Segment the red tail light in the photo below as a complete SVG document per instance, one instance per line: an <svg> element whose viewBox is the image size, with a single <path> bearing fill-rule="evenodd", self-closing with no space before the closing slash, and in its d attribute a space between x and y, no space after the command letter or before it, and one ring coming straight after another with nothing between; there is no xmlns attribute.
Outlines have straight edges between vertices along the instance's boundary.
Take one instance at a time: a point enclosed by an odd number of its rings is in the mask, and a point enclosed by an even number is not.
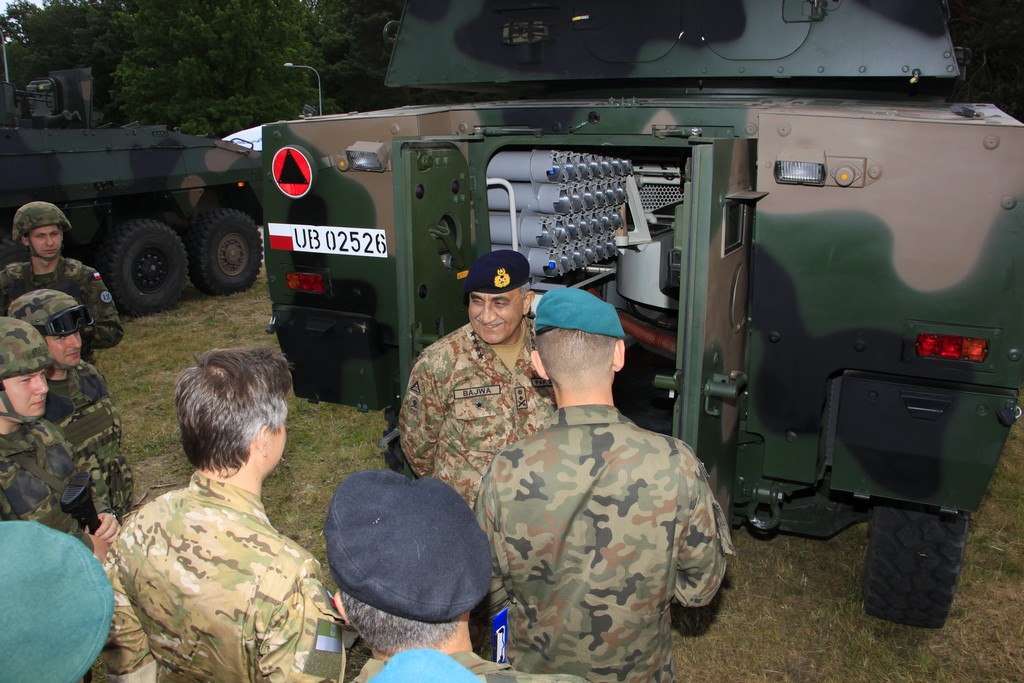
<svg viewBox="0 0 1024 683"><path fill-rule="evenodd" d="M322 294L326 293L326 283L323 275L319 274L287 272L285 276L287 287L291 290L300 292Z"/></svg>
<svg viewBox="0 0 1024 683"><path fill-rule="evenodd" d="M987 355L989 344L988 339L929 333L921 333L917 335L916 347L916 354L921 357L929 357L976 362L983 362Z"/></svg>

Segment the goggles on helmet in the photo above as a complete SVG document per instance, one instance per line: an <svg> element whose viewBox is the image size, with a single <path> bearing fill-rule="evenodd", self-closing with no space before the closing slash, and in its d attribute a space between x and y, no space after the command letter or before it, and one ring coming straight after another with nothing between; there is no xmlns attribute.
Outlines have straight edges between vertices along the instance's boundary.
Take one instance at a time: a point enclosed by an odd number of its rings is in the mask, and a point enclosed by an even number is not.
<svg viewBox="0 0 1024 683"><path fill-rule="evenodd" d="M94 321L90 311L86 305L78 305L53 316L43 325L36 328L43 334L49 336L64 337L72 334L84 327L93 325Z"/></svg>

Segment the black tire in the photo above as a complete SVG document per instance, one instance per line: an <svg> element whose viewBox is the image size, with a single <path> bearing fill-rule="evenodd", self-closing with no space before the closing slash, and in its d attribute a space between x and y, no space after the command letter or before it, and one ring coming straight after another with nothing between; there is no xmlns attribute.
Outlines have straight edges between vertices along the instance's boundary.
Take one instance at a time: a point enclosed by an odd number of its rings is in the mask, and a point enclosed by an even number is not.
<svg viewBox="0 0 1024 683"><path fill-rule="evenodd" d="M104 239L97 253L101 273L120 311L130 315L142 316L169 309L179 301L186 282L187 260L184 244L176 232L165 223L150 219L135 219L121 224Z"/></svg>
<svg viewBox="0 0 1024 683"><path fill-rule="evenodd" d="M29 261L29 253L27 248L19 242L14 242L12 238L7 235L0 234L0 269L13 263L24 262Z"/></svg>
<svg viewBox="0 0 1024 683"><path fill-rule="evenodd" d="M963 563L970 517L967 513L943 514L876 505L872 512L862 585L865 611L870 615L892 622L920 627L939 628L944 625L949 614Z"/></svg>
<svg viewBox="0 0 1024 683"><path fill-rule="evenodd" d="M195 288L206 294L221 295L244 291L250 288L257 277L263 258L261 235L258 228L252 218L240 211L232 209L219 209L199 215L188 235L189 276Z"/></svg>

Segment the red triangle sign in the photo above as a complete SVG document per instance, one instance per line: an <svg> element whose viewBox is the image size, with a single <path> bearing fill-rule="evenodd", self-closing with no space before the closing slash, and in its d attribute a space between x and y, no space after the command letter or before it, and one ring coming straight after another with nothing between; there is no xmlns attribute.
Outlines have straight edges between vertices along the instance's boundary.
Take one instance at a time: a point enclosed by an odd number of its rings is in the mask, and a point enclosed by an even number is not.
<svg viewBox="0 0 1024 683"><path fill-rule="evenodd" d="M302 151L294 147L283 147L275 153L272 165L272 173L275 184L286 196L293 198L299 198L307 194L311 186L312 173L310 161Z"/></svg>

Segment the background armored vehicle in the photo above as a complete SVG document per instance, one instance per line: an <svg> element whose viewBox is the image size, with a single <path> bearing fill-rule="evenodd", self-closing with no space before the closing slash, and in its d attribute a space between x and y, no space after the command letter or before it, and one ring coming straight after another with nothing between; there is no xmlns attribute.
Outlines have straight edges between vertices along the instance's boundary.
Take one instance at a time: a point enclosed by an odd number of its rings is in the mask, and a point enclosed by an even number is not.
<svg viewBox="0 0 1024 683"><path fill-rule="evenodd" d="M10 241L10 229L16 209L27 201L48 200L62 208L74 228L65 234L65 253L99 269L121 311L138 316L166 309L177 303L188 276L198 290L212 295L247 290L256 278L263 258L258 223L262 221L260 198L261 163L260 153L215 139L184 134L161 126L94 126L91 69L52 71L48 77L33 80L23 92L4 82L0 108L0 250L4 262L27 259L25 248Z"/></svg>
<svg viewBox="0 0 1024 683"><path fill-rule="evenodd" d="M961 72L940 0L873 2L763 0L643 3L643 11L617 3L430 2L410 0L397 30L388 84L490 90L506 100L454 106L421 106L273 124L264 127L266 260L276 334L293 365L298 395L373 409L399 405L411 364L421 348L466 322L460 279L476 257L496 247L519 249L532 261L535 288L587 287L615 304L634 343L616 380L620 407L640 423L671 431L694 446L732 520L765 533L788 532L825 538L856 522L870 520L862 587L866 611L884 619L921 626L941 627L948 616L963 559L969 518L980 502L1014 419L1024 364L1024 321L1012 304L1024 294L1024 126L989 104L947 104L945 94Z"/></svg>

